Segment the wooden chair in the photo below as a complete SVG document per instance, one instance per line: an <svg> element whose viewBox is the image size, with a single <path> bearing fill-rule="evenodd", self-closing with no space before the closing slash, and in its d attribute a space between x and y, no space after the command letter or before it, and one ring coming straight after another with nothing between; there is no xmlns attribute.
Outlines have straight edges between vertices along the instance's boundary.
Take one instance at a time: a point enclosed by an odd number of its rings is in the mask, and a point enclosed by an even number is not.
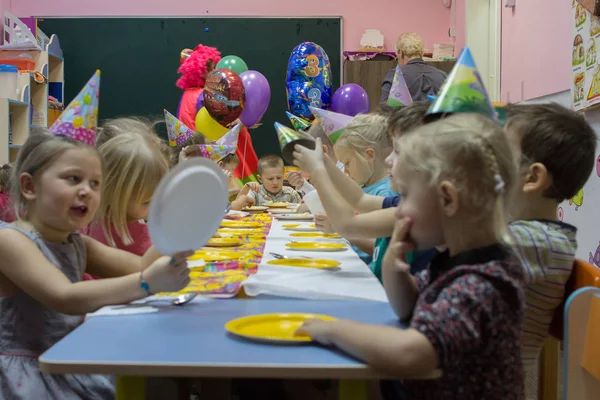
<svg viewBox="0 0 600 400"><path fill-rule="evenodd" d="M540 359L538 386L538 400L559 400L559 395L558 390L560 361L560 343L564 339L565 326L564 322L567 300L576 291L582 288L589 287L600 288L600 268L581 260L576 260L574 266L572 274L566 285L562 304L557 308L553 320L549 329L550 336L547 340L542 352ZM573 342L573 336L568 341ZM565 363L568 365L565 354ZM580 400L576 396L575 400Z"/></svg>

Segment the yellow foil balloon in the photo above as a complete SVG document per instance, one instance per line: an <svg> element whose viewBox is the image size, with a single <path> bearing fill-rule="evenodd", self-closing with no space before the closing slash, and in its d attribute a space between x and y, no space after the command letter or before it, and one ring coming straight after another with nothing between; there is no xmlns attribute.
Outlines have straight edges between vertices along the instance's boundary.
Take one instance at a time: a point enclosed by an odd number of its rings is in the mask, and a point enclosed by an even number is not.
<svg viewBox="0 0 600 400"><path fill-rule="evenodd" d="M196 126L196 131L202 133L208 140L215 141L221 138L224 134L228 132L227 128L221 125L211 117L205 107L202 107L196 116L195 122Z"/></svg>

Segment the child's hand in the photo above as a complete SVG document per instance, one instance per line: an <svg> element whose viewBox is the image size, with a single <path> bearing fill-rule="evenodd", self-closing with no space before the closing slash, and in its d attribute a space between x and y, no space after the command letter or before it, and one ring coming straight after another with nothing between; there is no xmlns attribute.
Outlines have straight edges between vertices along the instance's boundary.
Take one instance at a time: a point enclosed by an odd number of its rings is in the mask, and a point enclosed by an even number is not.
<svg viewBox="0 0 600 400"><path fill-rule="evenodd" d="M315 150L311 150L303 146L299 145L295 146L293 155L294 159L294 164L311 177L314 172L320 168L324 168L324 154L321 139L317 137L315 145Z"/></svg>
<svg viewBox="0 0 600 400"><path fill-rule="evenodd" d="M253 191L258 194L260 190L260 184L256 182L249 182L245 184Z"/></svg>
<svg viewBox="0 0 600 400"><path fill-rule="evenodd" d="M404 218L395 223L394 230L387 250L384 256L382 263L383 268L393 268L399 271L406 273L410 270L410 266L406 263L406 256L409 251L415 251L415 244L410 241L409 234L411 223L410 219Z"/></svg>
<svg viewBox="0 0 600 400"><path fill-rule="evenodd" d="M161 257L150 265L147 269L143 271L143 277L150 289L151 293L170 292L176 292L186 287L190 283L189 270L187 266L187 258L194 254L194 251L185 251L174 255L173 257Z"/></svg>
<svg viewBox="0 0 600 400"><path fill-rule="evenodd" d="M305 322L301 327L297 329L294 335L307 335L317 342L324 345L333 345L333 340L332 336L333 330L339 322L335 321L324 321L320 319L313 319Z"/></svg>
<svg viewBox="0 0 600 400"><path fill-rule="evenodd" d="M326 214L321 213L317 213L315 216L314 220L316 228L321 231L327 233L335 233L335 231L332 226Z"/></svg>
<svg viewBox="0 0 600 400"><path fill-rule="evenodd" d="M301 173L293 171L288 173L287 178L289 183L297 190L299 190L304 184L304 179Z"/></svg>
<svg viewBox="0 0 600 400"><path fill-rule="evenodd" d="M241 207L251 207L255 205L256 201L252 197L245 195L240 195L242 196L238 196L237 200L242 200L243 206Z"/></svg>

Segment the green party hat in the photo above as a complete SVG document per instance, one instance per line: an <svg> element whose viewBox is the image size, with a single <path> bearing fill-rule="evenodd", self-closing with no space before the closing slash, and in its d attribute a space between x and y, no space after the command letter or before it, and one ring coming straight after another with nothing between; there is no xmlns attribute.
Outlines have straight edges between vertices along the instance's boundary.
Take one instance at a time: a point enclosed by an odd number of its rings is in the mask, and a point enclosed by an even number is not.
<svg viewBox="0 0 600 400"><path fill-rule="evenodd" d="M306 134L299 132L279 123L275 122L274 125L278 138L284 160L293 165L294 160L293 155L295 145L299 144L310 149L315 149L315 140Z"/></svg>
<svg viewBox="0 0 600 400"><path fill-rule="evenodd" d="M300 131L304 131L311 127L311 122L308 121L293 114L286 111L286 114L295 130Z"/></svg>
<svg viewBox="0 0 600 400"><path fill-rule="evenodd" d="M502 103L498 103L494 102L492 104L496 112L497 116L497 121L503 128L506 123L506 116L507 118L506 112L506 108L505 110L506 105Z"/></svg>
<svg viewBox="0 0 600 400"><path fill-rule="evenodd" d="M479 113L496 120L497 116L476 66L469 48L465 47L463 50L450 74L444 83L437 97L428 110L427 116L443 116L444 114L461 113Z"/></svg>

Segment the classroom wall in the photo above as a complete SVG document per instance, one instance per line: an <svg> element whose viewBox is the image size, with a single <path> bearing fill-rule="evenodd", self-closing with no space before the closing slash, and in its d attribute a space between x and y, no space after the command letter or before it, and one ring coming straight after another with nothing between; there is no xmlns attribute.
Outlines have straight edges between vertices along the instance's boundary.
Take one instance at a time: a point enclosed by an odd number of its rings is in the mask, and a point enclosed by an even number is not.
<svg viewBox="0 0 600 400"><path fill-rule="evenodd" d="M455 16L451 16L451 21L454 21L455 29L455 36L454 40L455 50L455 56L459 57L458 56L462 50L465 46L466 34L466 0L453 0L455 9L454 12Z"/></svg>
<svg viewBox="0 0 600 400"><path fill-rule="evenodd" d="M301 2L293 2L266 0L231 0L226 2L189 0L113 0L91 1L67 0L18 0L13 6L13 12L19 16L202 16L342 16L344 20L344 50L353 50L358 48L362 33L368 28L376 28L382 31L386 39L387 49L394 49L396 36L405 31L415 31L421 34L427 48L433 48L434 42L449 43L448 32L450 16L450 10L444 6L442 0L372 0L367 3L357 0L305 0Z"/></svg>
<svg viewBox="0 0 600 400"><path fill-rule="evenodd" d="M570 89L571 73L570 59L572 48L571 43L572 39L571 0L516 0L516 8L503 8L502 19L502 36L501 101L515 102L540 97Z"/></svg>

